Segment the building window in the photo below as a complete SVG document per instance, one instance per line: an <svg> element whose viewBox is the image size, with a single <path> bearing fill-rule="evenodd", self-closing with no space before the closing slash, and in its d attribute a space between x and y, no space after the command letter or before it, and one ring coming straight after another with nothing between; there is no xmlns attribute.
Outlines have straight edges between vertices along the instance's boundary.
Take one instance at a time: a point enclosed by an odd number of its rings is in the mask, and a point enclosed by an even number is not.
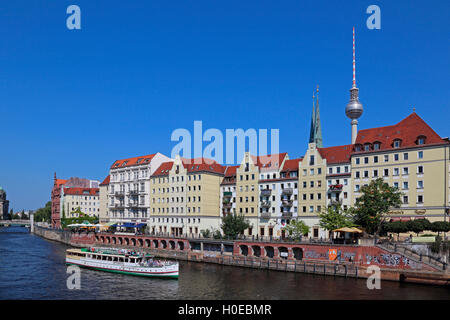
<svg viewBox="0 0 450 320"><path fill-rule="evenodd" d="M404 160L408 160L408 153L404 153L403 156L404 154Z"/></svg>
<svg viewBox="0 0 450 320"><path fill-rule="evenodd" d="M360 158L356 158L355 160L355 164L358 165L360 164Z"/></svg>
<svg viewBox="0 0 450 320"><path fill-rule="evenodd" d="M408 196L403 196L403 204L408 204Z"/></svg>
<svg viewBox="0 0 450 320"><path fill-rule="evenodd" d="M394 139L393 146L395 148L399 148L401 145L401 140L397 140L399 139L395 140Z"/></svg>
<svg viewBox="0 0 450 320"><path fill-rule="evenodd" d="M417 203L422 204L423 202L423 195L418 195L417 198Z"/></svg>
<svg viewBox="0 0 450 320"><path fill-rule="evenodd" d="M389 169L384 169L384 176L388 176L389 174Z"/></svg>
<svg viewBox="0 0 450 320"><path fill-rule="evenodd" d="M423 182L424 181L420 180L418 181L417 182L417 188L419 189L423 189Z"/></svg>
<svg viewBox="0 0 450 320"><path fill-rule="evenodd" d="M408 190L408 182L403 182L403 188L404 190Z"/></svg>
<svg viewBox="0 0 450 320"><path fill-rule="evenodd" d="M397 161L399 160L399 155L398 154L394 154L394 160Z"/></svg>
<svg viewBox="0 0 450 320"><path fill-rule="evenodd" d="M378 156L374 156L374 163L378 163Z"/></svg>
<svg viewBox="0 0 450 320"><path fill-rule="evenodd" d="M355 173L355 178L358 179L360 178L360 173L361 172L357 171Z"/></svg>
<svg viewBox="0 0 450 320"><path fill-rule="evenodd" d="M418 166L417 174L418 173L419 174L423 174L424 173L423 166Z"/></svg>
<svg viewBox="0 0 450 320"><path fill-rule="evenodd" d="M384 162L388 162L389 160L389 155L384 155Z"/></svg>
<svg viewBox="0 0 450 320"><path fill-rule="evenodd" d="M404 167L403 170L403 175L408 175L408 170L409 172L408 167Z"/></svg>
<svg viewBox="0 0 450 320"><path fill-rule="evenodd" d="M423 159L423 151L418 151L418 159Z"/></svg>
<svg viewBox="0 0 450 320"><path fill-rule="evenodd" d="M364 157L364 163L367 164L369 163L369 158L368 157Z"/></svg>

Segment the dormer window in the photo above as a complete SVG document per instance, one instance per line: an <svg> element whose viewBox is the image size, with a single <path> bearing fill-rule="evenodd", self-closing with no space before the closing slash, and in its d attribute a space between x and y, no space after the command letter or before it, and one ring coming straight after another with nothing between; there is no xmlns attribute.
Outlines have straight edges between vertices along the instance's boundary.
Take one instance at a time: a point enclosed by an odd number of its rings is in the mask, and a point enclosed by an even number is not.
<svg viewBox="0 0 450 320"><path fill-rule="evenodd" d="M357 144L359 145L355 145L355 151L357 152L361 151L361 145Z"/></svg>
<svg viewBox="0 0 450 320"><path fill-rule="evenodd" d="M380 144L381 146L380 142L375 142L373 145L373 149L375 150L379 150L380 148Z"/></svg>
<svg viewBox="0 0 450 320"><path fill-rule="evenodd" d="M426 138L425 136L419 136L416 141L417 145L421 145L425 144Z"/></svg>
<svg viewBox="0 0 450 320"><path fill-rule="evenodd" d="M399 148L401 145L401 140L399 139L397 139L393 141L393 147L395 148Z"/></svg>
<svg viewBox="0 0 450 320"><path fill-rule="evenodd" d="M370 151L370 144L365 144L364 147L364 151Z"/></svg>

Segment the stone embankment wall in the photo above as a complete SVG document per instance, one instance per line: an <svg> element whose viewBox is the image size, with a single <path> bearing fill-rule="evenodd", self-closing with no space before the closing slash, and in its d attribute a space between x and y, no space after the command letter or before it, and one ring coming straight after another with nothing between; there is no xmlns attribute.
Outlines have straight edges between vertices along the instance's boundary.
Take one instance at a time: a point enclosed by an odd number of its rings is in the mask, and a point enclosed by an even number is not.
<svg viewBox="0 0 450 320"><path fill-rule="evenodd" d="M104 233L97 233L81 234L39 227L35 227L35 234L47 239L61 242L67 245L78 247L95 246L128 248L134 250L147 252L162 258L211 263L234 266L283 271L300 272L324 275L364 278L369 277L373 272L367 272L367 268L371 265L378 265L381 270L381 279L386 280L418 282L436 284L450 284L450 275L429 265L410 259L405 256L372 246L329 245L274 242L225 241L206 239L187 239L164 237L155 237L140 235L120 235Z"/></svg>

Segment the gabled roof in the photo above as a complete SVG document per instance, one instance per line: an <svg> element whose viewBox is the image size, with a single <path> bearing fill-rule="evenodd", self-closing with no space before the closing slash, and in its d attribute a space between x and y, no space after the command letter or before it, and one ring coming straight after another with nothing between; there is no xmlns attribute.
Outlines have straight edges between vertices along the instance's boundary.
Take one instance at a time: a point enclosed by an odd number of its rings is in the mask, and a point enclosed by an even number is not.
<svg viewBox="0 0 450 320"><path fill-rule="evenodd" d="M290 159L285 161L282 169L281 170L282 172L293 171L298 171L299 166L299 162L300 162L304 159L302 158L298 158L296 159Z"/></svg>
<svg viewBox="0 0 450 320"><path fill-rule="evenodd" d="M142 156L124 159L115 161L110 168L112 169L116 169L126 167L137 165L148 164L153 158L156 154L152 154L150 155Z"/></svg>
<svg viewBox="0 0 450 320"><path fill-rule="evenodd" d="M417 146L417 140L419 136L425 136L425 145L444 144L448 142L440 137L428 124L414 112L395 125L359 130L355 143L363 146L368 143L372 144L376 142L380 142L380 146L379 150L387 150L398 149L393 147L393 143L396 139L401 140L401 144L400 148L411 147Z"/></svg>
<svg viewBox="0 0 450 320"><path fill-rule="evenodd" d="M231 177L236 175L236 170L241 166L237 165L235 166L226 166L225 171L224 173L225 177Z"/></svg>
<svg viewBox="0 0 450 320"><path fill-rule="evenodd" d="M188 173L197 172L209 172L223 175L226 168L215 161L211 159L205 158L200 158L190 159L182 158L183 165L187 170Z"/></svg>
<svg viewBox="0 0 450 320"><path fill-rule="evenodd" d="M160 165L160 167L158 167L152 175L152 177L164 176L168 175L173 166L173 161L169 162L165 162Z"/></svg>
<svg viewBox="0 0 450 320"><path fill-rule="evenodd" d="M265 170L270 170L277 169L280 167L287 155L287 153L279 153L281 154L276 154L260 156L255 156L251 155L251 157L255 165L259 167L260 169Z"/></svg>
<svg viewBox="0 0 450 320"><path fill-rule="evenodd" d="M110 181L110 175L108 175L100 185L109 185Z"/></svg>
<svg viewBox="0 0 450 320"><path fill-rule="evenodd" d="M67 195L98 195L99 191L99 188L64 188L64 194Z"/></svg>
<svg viewBox="0 0 450 320"><path fill-rule="evenodd" d="M349 144L351 145L346 145L338 146L323 148L318 148L319 154L320 152L321 157L327 160L327 164L348 163L350 163L350 157L353 151L353 145Z"/></svg>

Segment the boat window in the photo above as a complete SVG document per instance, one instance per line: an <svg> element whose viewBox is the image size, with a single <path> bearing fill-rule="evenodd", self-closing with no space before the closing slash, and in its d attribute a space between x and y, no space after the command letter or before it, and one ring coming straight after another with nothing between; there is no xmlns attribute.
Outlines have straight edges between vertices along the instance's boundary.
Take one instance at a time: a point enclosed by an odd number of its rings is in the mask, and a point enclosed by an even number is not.
<svg viewBox="0 0 450 320"><path fill-rule="evenodd" d="M121 256L119 259L120 262L124 262L124 260Z"/></svg>

